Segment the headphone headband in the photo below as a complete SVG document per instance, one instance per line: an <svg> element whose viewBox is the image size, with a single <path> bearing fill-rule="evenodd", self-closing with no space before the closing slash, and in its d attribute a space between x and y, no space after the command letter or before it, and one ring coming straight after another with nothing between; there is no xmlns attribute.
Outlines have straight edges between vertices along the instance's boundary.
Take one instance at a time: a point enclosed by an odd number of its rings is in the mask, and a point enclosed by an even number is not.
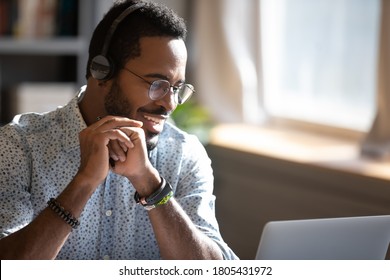
<svg viewBox="0 0 390 280"><path fill-rule="evenodd" d="M114 20L109 29L105 38L105 39L101 54L96 56L92 59L90 67L90 71L93 77L98 80L105 80L109 79L112 75L114 71L114 65L110 61L110 60L107 56L108 51L111 41L112 37L118 26L127 16L139 9L145 6L145 3L140 2L131 6L126 9Z"/></svg>
<svg viewBox="0 0 390 280"><path fill-rule="evenodd" d="M130 14L141 8L146 4L144 3L140 2L138 3L133 5L129 7L125 10L114 20L107 33L105 40L104 46L103 46L101 55L102 55L106 56L108 51L109 46L111 42L111 39L119 24L121 22Z"/></svg>

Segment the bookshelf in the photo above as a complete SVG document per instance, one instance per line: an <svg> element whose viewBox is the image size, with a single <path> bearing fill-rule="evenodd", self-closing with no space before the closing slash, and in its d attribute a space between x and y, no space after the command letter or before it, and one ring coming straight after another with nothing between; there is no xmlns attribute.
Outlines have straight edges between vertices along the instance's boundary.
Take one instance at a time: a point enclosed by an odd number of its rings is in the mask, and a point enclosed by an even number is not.
<svg viewBox="0 0 390 280"><path fill-rule="evenodd" d="M85 70L88 57L88 44L94 28L103 15L108 9L113 1L101 0L53 0L23 0L0 0L0 125L8 122L12 117L12 112L9 112L12 90L20 84L25 83L74 83L75 88L85 84ZM30 5L34 1L36 5L49 2L56 5L53 17L40 25L35 22L28 23L27 26L33 25L44 26L52 24L58 24L58 16L61 11L61 5L67 5L67 17L73 22L62 21L66 28L70 26L73 30L65 30L58 26L53 27L48 34L29 34L34 31L21 31L17 28L6 26L4 14L9 15L15 13L16 8L18 15L26 13L20 10L25 8L18 6L21 2ZM13 24L18 26L15 19L8 19ZM30 6L29 13L33 13Z"/></svg>
<svg viewBox="0 0 390 280"><path fill-rule="evenodd" d="M82 52L83 54L87 47L87 43L84 39L77 37L73 38L66 38L44 39L22 39L4 38L0 38L0 51L1 55L23 55L28 54L55 55L59 54L74 55L78 55Z"/></svg>

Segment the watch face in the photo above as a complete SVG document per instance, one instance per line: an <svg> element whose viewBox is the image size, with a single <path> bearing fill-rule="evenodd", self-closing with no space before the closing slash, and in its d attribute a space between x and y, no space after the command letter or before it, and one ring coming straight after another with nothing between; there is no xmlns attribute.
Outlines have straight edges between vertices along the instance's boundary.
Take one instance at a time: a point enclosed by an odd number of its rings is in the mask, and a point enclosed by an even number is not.
<svg viewBox="0 0 390 280"><path fill-rule="evenodd" d="M161 177L162 178L162 182L160 188L154 193L150 196L146 198L144 197L141 198L138 193L139 192L135 192L134 197L135 202L138 204L142 205L148 211L160 205L166 204L170 199L173 195L173 191L171 186L165 179Z"/></svg>
<svg viewBox="0 0 390 280"><path fill-rule="evenodd" d="M157 206L153 205L145 205L144 208L148 211L149 211L155 208Z"/></svg>

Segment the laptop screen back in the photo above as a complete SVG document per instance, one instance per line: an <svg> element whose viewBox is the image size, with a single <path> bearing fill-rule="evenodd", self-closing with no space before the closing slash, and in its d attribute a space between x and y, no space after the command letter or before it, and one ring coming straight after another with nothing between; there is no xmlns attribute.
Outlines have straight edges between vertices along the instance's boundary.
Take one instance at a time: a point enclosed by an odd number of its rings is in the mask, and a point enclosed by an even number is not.
<svg viewBox="0 0 390 280"><path fill-rule="evenodd" d="M385 259L386 253L388 249L390 240L390 215L386 216L373 216L323 219L297 220L268 222L264 228L256 255L256 259L270 259L274 260L278 259L291 260L295 259L302 260L316 259L319 260L332 260L345 259L349 260L360 259Z"/></svg>

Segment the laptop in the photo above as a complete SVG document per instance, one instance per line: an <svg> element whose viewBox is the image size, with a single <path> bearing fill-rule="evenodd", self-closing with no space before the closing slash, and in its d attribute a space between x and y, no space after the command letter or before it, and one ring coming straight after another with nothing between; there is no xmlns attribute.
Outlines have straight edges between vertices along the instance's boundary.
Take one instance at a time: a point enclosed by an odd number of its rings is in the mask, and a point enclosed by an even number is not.
<svg viewBox="0 0 390 280"><path fill-rule="evenodd" d="M267 223L263 230L255 259L282 260L374 260L384 260L388 251L390 239L390 215L384 215L382 216L372 216L318 219L279 221L272 221Z"/></svg>

